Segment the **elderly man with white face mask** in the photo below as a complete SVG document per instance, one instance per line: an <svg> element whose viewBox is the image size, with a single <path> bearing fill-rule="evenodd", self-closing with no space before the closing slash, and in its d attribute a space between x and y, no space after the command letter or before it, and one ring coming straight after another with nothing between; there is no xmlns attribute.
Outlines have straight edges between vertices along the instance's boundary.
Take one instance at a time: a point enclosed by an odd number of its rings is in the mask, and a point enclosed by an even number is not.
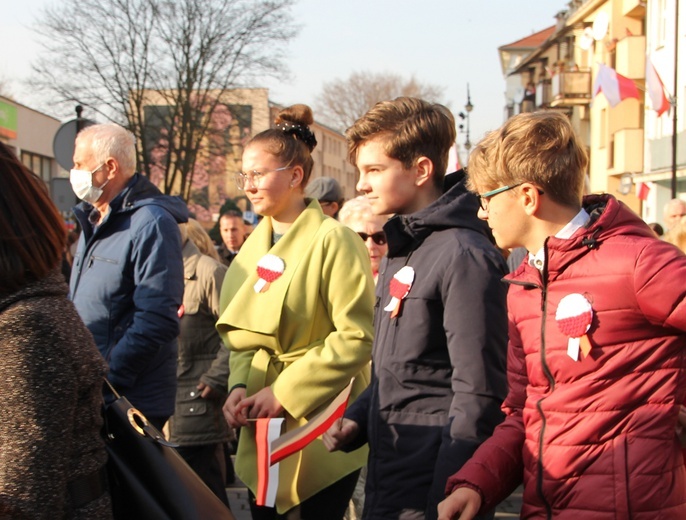
<svg viewBox="0 0 686 520"><path fill-rule="evenodd" d="M161 428L174 409L179 318L183 313L184 272L178 223L188 221L188 210L181 199L164 195L145 177L136 172L135 137L122 127L113 124L91 125L77 135L70 179L73 190L82 201L73 210L83 229L77 248L70 283L70 297L93 336L100 352L109 364L109 380L117 391L127 397L156 427Z"/></svg>

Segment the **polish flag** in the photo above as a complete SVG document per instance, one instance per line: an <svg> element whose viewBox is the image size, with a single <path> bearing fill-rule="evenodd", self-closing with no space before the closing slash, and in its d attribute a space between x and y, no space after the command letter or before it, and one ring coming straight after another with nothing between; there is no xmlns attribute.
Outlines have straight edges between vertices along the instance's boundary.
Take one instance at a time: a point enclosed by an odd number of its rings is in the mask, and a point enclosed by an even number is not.
<svg viewBox="0 0 686 520"><path fill-rule="evenodd" d="M279 464L273 464L271 460L271 452L270 447L273 441L279 437L284 418L270 418L268 419L257 419L256 424L256 436L258 479L256 498L257 505L270 507L274 507L279 481Z"/></svg>
<svg viewBox="0 0 686 520"><path fill-rule="evenodd" d="M278 485L278 463L285 458L301 450L328 430L335 422L343 416L352 390L354 377L343 391L322 411L304 425L279 436L283 418L257 419L256 437L257 449L258 479L258 491L256 495L256 503L261 506L274 507ZM272 423L279 421L275 426L272 432Z"/></svg>
<svg viewBox="0 0 686 520"><path fill-rule="evenodd" d="M611 107L614 107L623 100L629 98L639 99L639 95L638 90L634 81L619 74L613 69L603 64L599 64L599 68L593 88L593 98L602 91Z"/></svg>
<svg viewBox="0 0 686 520"><path fill-rule="evenodd" d="M669 110L671 105L670 102L665 93L665 88L663 83L655 68L648 57L646 59L646 91L650 98L651 99L652 107L657 113L658 117Z"/></svg>
<svg viewBox="0 0 686 520"><path fill-rule="evenodd" d="M637 198L643 201L647 200L650 191L650 187L649 183L641 182L636 182L636 194Z"/></svg>

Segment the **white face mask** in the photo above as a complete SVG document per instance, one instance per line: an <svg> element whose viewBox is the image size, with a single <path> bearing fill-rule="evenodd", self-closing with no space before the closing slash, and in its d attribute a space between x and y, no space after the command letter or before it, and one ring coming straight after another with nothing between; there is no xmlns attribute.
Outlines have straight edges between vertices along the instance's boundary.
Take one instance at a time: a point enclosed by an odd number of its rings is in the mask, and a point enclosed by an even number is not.
<svg viewBox="0 0 686 520"><path fill-rule="evenodd" d="M103 189L109 181L109 178L99 188L92 185L93 174L106 164L103 164L92 171L74 169L70 170L70 182L73 190L77 197L82 200L91 204L95 203L102 195Z"/></svg>

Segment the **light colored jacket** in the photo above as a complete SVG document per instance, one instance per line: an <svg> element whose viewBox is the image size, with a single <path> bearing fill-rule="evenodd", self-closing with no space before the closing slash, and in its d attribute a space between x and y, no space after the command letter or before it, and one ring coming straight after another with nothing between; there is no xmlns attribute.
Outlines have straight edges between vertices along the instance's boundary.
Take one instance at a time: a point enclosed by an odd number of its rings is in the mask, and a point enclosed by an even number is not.
<svg viewBox="0 0 686 520"><path fill-rule="evenodd" d="M369 259L363 243L353 231L323 214L317 201L311 201L284 236L272 248L272 222L266 216L245 243L227 273L221 295L222 314L217 324L222 339L231 350L229 388L245 384L248 396L269 385L285 410L285 431L290 430L305 423L325 406L356 376L351 399L359 395L369 383L369 362L371 357L374 286ZM319 439L281 462L276 507L281 514L364 465L367 457L366 446L349 454L339 452L329 453ZM237 474L253 492L257 492L257 472L254 430L244 428L240 436L236 465ZM253 287L259 278L256 270L259 260L269 252L285 261L285 271L265 292L257 293Z"/></svg>

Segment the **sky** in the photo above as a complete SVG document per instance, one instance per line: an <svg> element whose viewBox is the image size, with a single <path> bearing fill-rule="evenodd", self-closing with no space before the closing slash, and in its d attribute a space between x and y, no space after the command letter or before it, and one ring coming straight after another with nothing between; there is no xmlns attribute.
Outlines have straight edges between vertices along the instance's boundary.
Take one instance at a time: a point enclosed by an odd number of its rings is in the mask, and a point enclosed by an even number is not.
<svg viewBox="0 0 686 520"><path fill-rule="evenodd" d="M300 29L289 45L286 63L290 74L278 80L267 80L257 87L268 87L270 100L283 105L306 103L316 109L316 101L324 83L337 79L347 79L352 72L388 72L444 88L443 102L457 115L466 105L468 84L473 108L470 118L470 139L474 144L488 131L503 123L505 83L500 65L497 48L553 25L555 14L567 7L564 0L361 0L298 0L292 12ZM57 4L60 0L7 0L0 18L0 80L9 83L11 93L19 102L31 106L31 93L21 83L30 73L30 63L40 51L31 28L44 6ZM465 134L458 134L458 144L464 142Z"/></svg>

